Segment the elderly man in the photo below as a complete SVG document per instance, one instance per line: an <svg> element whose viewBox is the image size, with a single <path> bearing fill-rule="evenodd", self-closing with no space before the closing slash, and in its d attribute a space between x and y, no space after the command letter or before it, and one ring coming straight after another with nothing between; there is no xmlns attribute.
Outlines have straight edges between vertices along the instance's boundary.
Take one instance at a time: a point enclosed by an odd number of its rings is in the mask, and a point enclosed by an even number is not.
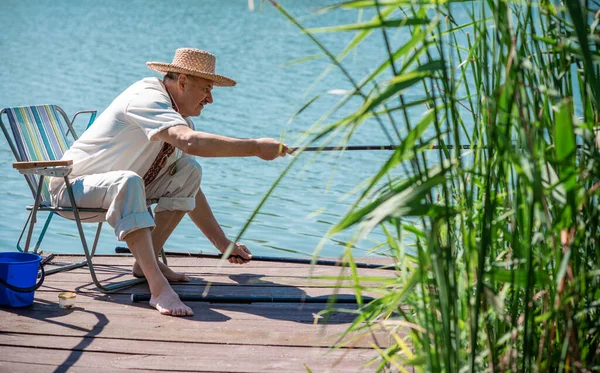
<svg viewBox="0 0 600 373"><path fill-rule="evenodd" d="M209 53L198 49L183 48L177 50L172 63L148 62L149 67L165 75L162 81L156 78L147 78L135 83L118 96L66 153L62 159L73 159L72 182L76 202L79 207L104 207L108 212L100 216L82 216L89 221L106 219L115 230L116 236L127 243L136 260L132 270L134 276L146 276L152 296L150 304L162 314L177 316L192 316L192 310L182 302L170 286L169 281L189 281L185 275L177 273L158 261L157 257L165 242L186 213L218 250L224 253L231 244L233 248L229 262L243 264L252 258L250 251L241 243L232 243L226 236L214 216L200 187L201 168L193 156L213 157L256 156L267 161L291 153L286 146L273 139L237 139L196 131L190 117L200 115L205 105L213 102L211 91L214 86L234 86L236 81L215 73L215 57ZM50 186L53 203L60 206L70 206L63 179L53 177ZM146 199L158 199L154 218L147 212Z"/></svg>

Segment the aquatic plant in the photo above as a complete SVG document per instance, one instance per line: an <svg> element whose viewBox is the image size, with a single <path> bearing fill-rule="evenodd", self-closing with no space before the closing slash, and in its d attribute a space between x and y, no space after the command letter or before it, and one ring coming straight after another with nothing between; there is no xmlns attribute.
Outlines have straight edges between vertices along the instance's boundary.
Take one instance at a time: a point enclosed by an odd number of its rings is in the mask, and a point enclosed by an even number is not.
<svg viewBox="0 0 600 373"><path fill-rule="evenodd" d="M393 281L382 278L382 286L373 287L356 271L350 242L343 259L348 262L359 306L355 322L348 328L347 334L383 332L391 338L389 346L372 345L376 353L370 368L404 371L444 372L475 371L600 371L600 203L600 155L596 142L600 108L600 14L596 0L513 0L351 0L325 7L319 13L359 10L372 17L369 21L307 30L277 2L270 2L320 48L323 56L345 75L353 88L308 131L304 145L347 144L361 125L379 125L397 147L377 173L361 187L351 210L330 230L329 235L351 231L356 242L375 228L383 230L388 238L384 252L396 262L397 274ZM384 58L364 77L355 77L345 67L344 57L371 37L383 38ZM337 56L318 40L318 33L354 32L351 42ZM378 294L377 300L366 305L360 301L365 292ZM391 39L398 29L407 35L404 40ZM418 86L422 95L405 94ZM449 145L468 144L467 150ZM425 114L415 117L415 107ZM343 119L331 120L333 112ZM432 151L432 143L442 147ZM453 15L462 14L460 23Z"/></svg>

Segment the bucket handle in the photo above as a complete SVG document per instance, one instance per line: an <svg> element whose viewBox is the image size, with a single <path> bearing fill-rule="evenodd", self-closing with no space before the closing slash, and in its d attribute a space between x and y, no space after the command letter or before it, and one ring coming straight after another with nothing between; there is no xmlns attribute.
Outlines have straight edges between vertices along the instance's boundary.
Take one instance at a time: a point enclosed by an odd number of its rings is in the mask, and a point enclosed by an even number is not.
<svg viewBox="0 0 600 373"><path fill-rule="evenodd" d="M23 288L17 287L6 282L1 278L0 279L0 285L2 285L11 290L16 291L14 292L26 293L34 291L41 287L44 281L45 277L45 271L43 266L40 262L39 264L39 268L41 271L41 275L39 280L36 284L32 286L27 288Z"/></svg>

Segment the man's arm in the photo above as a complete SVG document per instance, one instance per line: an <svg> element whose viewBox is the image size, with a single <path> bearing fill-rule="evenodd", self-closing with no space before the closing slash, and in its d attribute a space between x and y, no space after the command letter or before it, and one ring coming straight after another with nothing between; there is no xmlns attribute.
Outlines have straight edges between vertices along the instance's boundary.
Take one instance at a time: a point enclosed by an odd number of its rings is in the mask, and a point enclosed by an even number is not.
<svg viewBox="0 0 600 373"><path fill-rule="evenodd" d="M224 253L231 241L226 236L218 222L217 222L205 196L200 188L195 198L196 204L196 208L188 212L191 219L218 250Z"/></svg>
<svg viewBox="0 0 600 373"><path fill-rule="evenodd" d="M195 224L220 252L224 254L231 242L226 236L216 219L201 189L199 189L195 199L196 207L188 213L191 219ZM242 264L248 262L252 257L250 252L245 245L236 242L232 251L228 262Z"/></svg>
<svg viewBox="0 0 600 373"><path fill-rule="evenodd" d="M293 153L286 146L273 139L240 139L227 137L193 130L188 127L180 125L167 128L156 135L159 139L172 145L180 149L184 152L192 155L204 157L236 157L257 156L266 160L270 160Z"/></svg>

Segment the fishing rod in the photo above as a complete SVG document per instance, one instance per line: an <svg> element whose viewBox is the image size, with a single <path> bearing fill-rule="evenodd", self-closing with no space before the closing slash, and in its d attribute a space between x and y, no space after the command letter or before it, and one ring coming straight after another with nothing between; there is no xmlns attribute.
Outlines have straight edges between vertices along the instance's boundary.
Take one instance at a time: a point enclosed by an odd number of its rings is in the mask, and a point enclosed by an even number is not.
<svg viewBox="0 0 600 373"><path fill-rule="evenodd" d="M313 264L312 259L304 258L275 257L271 256L259 256L253 255L251 261L253 261L287 263L298 264ZM220 254L192 253L179 252L166 251L165 254L170 256L215 259L222 259L224 255ZM395 266L389 265L366 263L355 263L357 268L389 270L396 270ZM340 261L328 260L315 260L314 264L319 265L341 267L349 267L349 264ZM125 247L115 247L115 253L120 254L131 254L129 248ZM238 257L234 255L230 257Z"/></svg>
<svg viewBox="0 0 600 373"><path fill-rule="evenodd" d="M294 297L286 296L279 297L269 296L255 296L247 295L238 296L216 295L205 295L179 294L180 301L189 302L232 303L236 304L259 303L315 303L322 304L326 303L349 304L358 304L356 297L347 295L333 295L312 297L304 296L298 296ZM152 294L142 293L131 293L131 302L145 302L150 300ZM364 304L372 302L375 299L371 297L361 297Z"/></svg>
<svg viewBox="0 0 600 373"><path fill-rule="evenodd" d="M319 146L303 148L299 147L289 148L293 151L297 151L299 150L306 151L356 151L379 150L395 150L400 146L396 145L361 145L357 146L331 146L319 147ZM468 145L460 145L460 149L468 149L471 147ZM438 149L443 147L437 145L433 145L430 149ZM445 147L449 149L453 149L452 145Z"/></svg>
<svg viewBox="0 0 600 373"><path fill-rule="evenodd" d="M289 149L293 151L298 151L300 150L304 152L309 151L362 151L385 150L395 150L401 146L399 145L360 145L356 146L332 146L318 147L320 146L301 148L303 147L293 147ZM428 150L433 150L446 149L451 150L455 149L464 150L474 150L487 149L487 146L482 146L480 147L468 145L433 145L425 149ZM584 147L581 145L577 145L578 150Z"/></svg>

